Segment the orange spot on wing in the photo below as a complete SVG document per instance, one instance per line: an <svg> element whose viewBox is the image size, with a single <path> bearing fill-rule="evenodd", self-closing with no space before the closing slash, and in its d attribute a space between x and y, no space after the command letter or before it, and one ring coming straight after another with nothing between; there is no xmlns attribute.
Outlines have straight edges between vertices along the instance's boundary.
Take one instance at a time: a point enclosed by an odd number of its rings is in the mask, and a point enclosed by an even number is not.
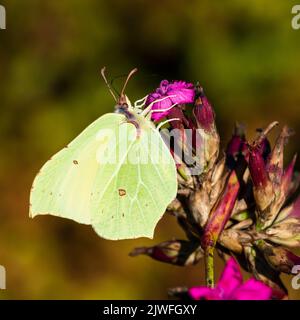
<svg viewBox="0 0 300 320"><path fill-rule="evenodd" d="M121 196L121 197L126 195L126 190L124 189L119 189L118 192L119 192L119 196Z"/></svg>

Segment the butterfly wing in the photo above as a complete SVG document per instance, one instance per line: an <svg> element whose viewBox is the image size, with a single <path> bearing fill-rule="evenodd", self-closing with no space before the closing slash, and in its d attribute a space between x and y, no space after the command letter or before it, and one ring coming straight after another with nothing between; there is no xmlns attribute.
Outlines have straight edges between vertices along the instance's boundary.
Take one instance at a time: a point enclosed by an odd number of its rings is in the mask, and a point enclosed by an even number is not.
<svg viewBox="0 0 300 320"><path fill-rule="evenodd" d="M87 128L65 148L59 152L45 164L35 179L33 185L30 198L30 216L49 214L70 219L83 224L91 224L95 230L101 237L113 240L135 238L144 236L151 238L157 223L165 211L169 203L175 198L177 190L177 180L175 163L169 151L158 132L145 120L140 137L137 137L137 130L134 125L126 123L124 115L108 114L101 117Z"/></svg>
<svg viewBox="0 0 300 320"><path fill-rule="evenodd" d="M114 130L123 122L125 117L117 114L106 114L98 119L88 127L66 147L51 158L42 168L34 180L30 196L30 216L42 215L49 214L74 220L79 223L90 224L91 220L91 211L90 202L94 187L96 174L101 168L97 160L97 155L103 153L107 150L113 136Z"/></svg>
<svg viewBox="0 0 300 320"><path fill-rule="evenodd" d="M135 126L119 126L121 138L127 136L127 141L124 140L117 142L115 149L119 155L120 160L117 166L110 164L106 164L103 170L99 170L97 173L95 188L91 201L92 215L91 220L92 225L95 230L101 237L114 240L123 239L129 239L141 237L148 237L152 239L155 227L170 203L176 197L177 189L177 180L176 167L170 152L161 137L159 133L148 120L144 119L140 135L137 139ZM133 130L130 135L124 131L128 129Z"/></svg>

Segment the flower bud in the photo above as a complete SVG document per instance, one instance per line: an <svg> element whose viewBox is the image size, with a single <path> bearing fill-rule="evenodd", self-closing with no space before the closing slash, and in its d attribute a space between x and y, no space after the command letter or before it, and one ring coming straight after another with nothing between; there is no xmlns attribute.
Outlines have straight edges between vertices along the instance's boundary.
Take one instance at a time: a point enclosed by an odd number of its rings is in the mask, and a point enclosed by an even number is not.
<svg viewBox="0 0 300 320"><path fill-rule="evenodd" d="M227 146L226 153L226 165L231 169L237 168L236 167L239 162L240 163L243 158L248 160L248 150L245 139L245 134L244 127L240 125L236 124L233 136Z"/></svg>
<svg viewBox="0 0 300 320"><path fill-rule="evenodd" d="M194 108L193 112L199 128L201 128L208 132L214 130L215 128L215 123L214 121L215 117L213 109L210 103L205 95L202 87L198 86L196 88L196 94Z"/></svg>
<svg viewBox="0 0 300 320"><path fill-rule="evenodd" d="M219 147L220 141L218 133L216 129L214 118L215 118L213 109L207 98L204 94L203 90L198 84L195 89L196 93L193 112L196 122L198 130L197 131L201 137L200 136L201 145L203 152L200 152L203 159L200 159L198 162L204 165L204 169L203 172L205 173L209 171L215 163L218 157L219 153Z"/></svg>
<svg viewBox="0 0 300 320"><path fill-rule="evenodd" d="M257 246L262 252L266 260L272 268L280 272L285 272L283 273L292 274L292 270L295 265L300 265L300 257L297 256L285 248L272 245L262 240L257 242Z"/></svg>
<svg viewBox="0 0 300 320"><path fill-rule="evenodd" d="M170 122L171 127L175 129L182 129L182 130L189 125L189 123L182 110L182 106L181 105L173 107L170 111L169 109L167 117L169 119L180 119L171 121Z"/></svg>
<svg viewBox="0 0 300 320"><path fill-rule="evenodd" d="M266 169L265 162L262 155L260 146L249 146L249 168L254 187L254 195L256 202L258 208L261 214L263 214L264 210L270 205L273 200L274 196L272 183L269 179ZM261 218L264 219L263 215Z"/></svg>
<svg viewBox="0 0 300 320"><path fill-rule="evenodd" d="M130 254L130 256L135 256L143 254L147 255L155 260L175 265L183 266L192 265L196 264L203 256L203 251L199 243L195 243L182 240L173 240L164 242L152 247L143 247L134 249Z"/></svg>
<svg viewBox="0 0 300 320"><path fill-rule="evenodd" d="M260 150L261 149L256 146L252 147L249 147L249 167L253 184L255 188L263 189L264 188L268 185L269 181L264 160Z"/></svg>
<svg viewBox="0 0 300 320"><path fill-rule="evenodd" d="M288 138L292 135L292 130L285 126L282 130L277 140L270 156L270 158L267 164L269 175L272 181L277 183L280 184L283 171L284 151L284 147L287 142Z"/></svg>
<svg viewBox="0 0 300 320"><path fill-rule="evenodd" d="M299 247L300 245L300 222L298 219L294 218L289 218L277 223L276 223L267 229L266 230L265 232L268 236L270 241L290 247Z"/></svg>
<svg viewBox="0 0 300 320"><path fill-rule="evenodd" d="M226 224L232 213L233 208L234 208L240 187L240 185L235 171L232 171L229 177L222 197L219 202L215 208L211 213L208 221L205 227L202 239L202 247L205 249L215 245L218 239Z"/></svg>
<svg viewBox="0 0 300 320"><path fill-rule="evenodd" d="M245 255L247 259L247 266L250 272L254 275L256 279L261 281L268 285L268 286L272 288L273 294L272 293L273 299L279 300L287 298L287 291L283 283L280 278L280 273L272 268L265 259L262 253L256 247L248 246L244 248Z"/></svg>
<svg viewBox="0 0 300 320"><path fill-rule="evenodd" d="M242 254L243 252L243 244L250 242L251 242L252 239L250 235L241 231L232 229L231 228L223 231L220 236L218 241L222 246L231 251L237 254Z"/></svg>

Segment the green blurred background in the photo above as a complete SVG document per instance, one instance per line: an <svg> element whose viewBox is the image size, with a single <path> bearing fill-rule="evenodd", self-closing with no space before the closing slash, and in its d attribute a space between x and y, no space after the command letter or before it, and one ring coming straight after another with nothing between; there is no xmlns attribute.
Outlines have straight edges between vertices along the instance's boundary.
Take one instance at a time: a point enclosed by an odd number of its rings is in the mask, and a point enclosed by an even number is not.
<svg viewBox="0 0 300 320"><path fill-rule="evenodd" d="M201 82L216 110L218 126L224 147L226 139L230 136L234 122L238 120L245 123L252 138L256 128L275 120L288 124L297 131L286 152L289 157L299 150L300 128L300 32L291 28L291 8L295 1L251 0L196 1L88 0L41 1L37 0L1 0L7 11L7 30L0 30L0 141L1 145L0 168L0 262L7 270L7 291L0 291L0 298L19 299L63 298L94 299L127 299L166 298L166 288L175 286L203 284L203 265L186 268L175 267L152 261L146 257L130 258L127 253L135 246L152 244L175 237L182 237L182 233L171 218L163 218L156 230L155 239L113 242L98 238L90 227L53 217L39 217L33 220L28 218L28 201L31 184L35 174L47 159L72 139L91 122L102 114L113 110L114 103L99 75L100 68L106 65L110 79L116 77L115 86L120 87L123 79L117 78L136 66L140 73L130 82L127 92L132 101L140 98L156 87L161 79L182 79ZM300 299L300 291L290 290L290 297Z"/></svg>

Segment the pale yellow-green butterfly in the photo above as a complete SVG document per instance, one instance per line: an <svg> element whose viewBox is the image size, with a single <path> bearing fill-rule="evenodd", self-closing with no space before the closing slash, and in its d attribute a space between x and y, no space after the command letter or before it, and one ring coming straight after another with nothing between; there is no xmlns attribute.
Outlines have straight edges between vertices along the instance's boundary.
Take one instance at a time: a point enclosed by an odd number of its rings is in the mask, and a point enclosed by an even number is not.
<svg viewBox="0 0 300 320"><path fill-rule="evenodd" d="M53 156L42 168L34 180L30 196L30 217L49 214L70 219L83 224L91 225L99 236L113 240L146 237L152 238L156 225L164 213L167 207L176 196L177 190L177 177L175 163L168 148L161 137L159 131L151 121L151 105L142 110L146 97L138 101L132 106L129 100L124 94L124 90L129 79L136 69L131 72L128 76L118 100L116 98L105 77L103 67L102 75L117 104L115 108L115 112L103 115L90 125L66 147Z"/></svg>

